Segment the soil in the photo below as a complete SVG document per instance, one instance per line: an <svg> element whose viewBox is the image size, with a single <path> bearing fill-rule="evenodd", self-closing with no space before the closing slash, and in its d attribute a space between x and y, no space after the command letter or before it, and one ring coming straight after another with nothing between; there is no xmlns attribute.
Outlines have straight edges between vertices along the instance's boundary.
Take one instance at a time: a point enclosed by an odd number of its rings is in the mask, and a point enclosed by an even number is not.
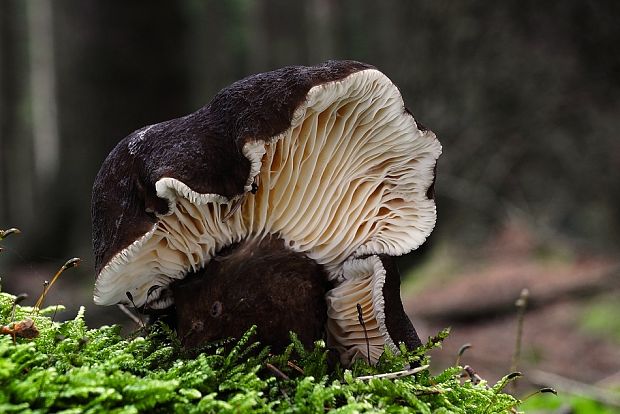
<svg viewBox="0 0 620 414"><path fill-rule="evenodd" d="M613 335L596 335L583 328L584 314L591 305L603 300L610 301L620 299L620 263L610 259L597 258L561 263L551 263L539 260L524 252L516 254L487 257L482 266L454 277L451 282L432 283L413 296L404 299L405 309L423 338L451 325L451 336L445 341L443 349L434 352L432 358L437 369L453 365L460 347L468 342L473 346L461 357L461 365L469 364L485 379L493 383L511 371L511 363L516 345L517 329L517 312L515 303L524 287L529 290L528 306L524 318L521 355L517 367L525 376L523 382L531 381L537 386L543 386L537 378L540 371L549 372L584 383L602 384L613 380L617 386L620 382L620 344Z"/></svg>

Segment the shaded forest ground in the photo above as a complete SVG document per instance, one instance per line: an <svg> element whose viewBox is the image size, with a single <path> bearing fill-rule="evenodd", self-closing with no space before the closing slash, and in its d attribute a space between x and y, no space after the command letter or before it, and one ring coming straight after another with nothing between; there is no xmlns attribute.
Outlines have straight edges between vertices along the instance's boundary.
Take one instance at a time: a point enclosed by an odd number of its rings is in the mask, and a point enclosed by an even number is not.
<svg viewBox="0 0 620 414"><path fill-rule="evenodd" d="M510 371L517 334L517 310L515 303L524 287L529 290L528 308L524 319L521 356L517 368L525 374L524 384L544 386L546 372L584 383L618 387L620 379L620 262L616 259L579 253L557 247L552 251L537 240L523 227L516 223L506 227L481 254L471 255L467 262L454 258L462 256L444 251L431 260L428 266L416 272L419 280L408 285L404 305L422 337L429 335L449 325L453 331L441 350L433 355L437 368L454 364L459 348L466 343L473 345L462 357L461 364L470 364L483 378L493 381Z"/></svg>

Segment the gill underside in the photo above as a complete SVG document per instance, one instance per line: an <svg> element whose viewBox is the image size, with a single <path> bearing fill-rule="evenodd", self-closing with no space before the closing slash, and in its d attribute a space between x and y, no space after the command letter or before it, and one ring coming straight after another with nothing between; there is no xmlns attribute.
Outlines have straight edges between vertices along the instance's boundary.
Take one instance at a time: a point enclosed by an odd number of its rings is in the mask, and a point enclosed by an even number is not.
<svg viewBox="0 0 620 414"><path fill-rule="evenodd" d="M419 246L432 230L435 222L435 204L425 196L432 181L432 169L441 148L432 133L418 130L412 117L404 114L402 99L396 88L377 71L367 70L350 76L347 81L313 87L308 95L305 107L299 108L291 128L270 142L251 142L244 153L259 169L258 176L250 178L259 186L233 200L226 200L220 196L195 193L183 183L171 178L161 178L157 189L164 188L173 207L170 215L162 216L150 233L130 247L121 261L108 264L110 282L115 278L131 278L131 293L138 307L148 301L154 307L170 306L169 300L156 300L170 282L205 266L218 251L233 243L270 234L278 235L291 250L303 253L325 267L336 288L327 295L329 307L328 331L344 348L365 354L367 350L355 348L362 334L355 305L361 304L371 346L371 358L377 359L385 344L392 345L382 320L381 287L386 276L375 254L401 255ZM108 297L124 300L126 292L114 292ZM163 286L153 293L153 285Z"/></svg>

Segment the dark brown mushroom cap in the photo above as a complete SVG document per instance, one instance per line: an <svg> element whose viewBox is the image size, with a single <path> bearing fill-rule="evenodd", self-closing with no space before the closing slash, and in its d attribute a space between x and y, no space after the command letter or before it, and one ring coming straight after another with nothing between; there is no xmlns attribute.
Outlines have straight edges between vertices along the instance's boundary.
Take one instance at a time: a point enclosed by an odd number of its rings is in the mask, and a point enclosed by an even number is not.
<svg viewBox="0 0 620 414"><path fill-rule="evenodd" d="M127 291L137 305L161 309L173 304L169 284L213 266L211 261L227 248L240 243L254 243L273 236L283 241L281 248L312 260L326 272L328 281L336 286L326 294L328 342L340 350L344 363L366 354L365 338L358 319L357 305L361 306L370 341L370 358L376 361L386 344L396 350L398 341L413 347L420 342L402 307L399 294L399 277L390 257L407 253L422 244L435 225L436 211L433 195L436 162L442 147L432 132L418 125L405 107L399 91L385 75L370 66L355 62L329 62L315 67L291 67L247 78L221 91L209 105L185 117L143 128L123 140L104 162L93 190L93 234L96 263L95 303L104 304L127 302Z"/></svg>
<svg viewBox="0 0 620 414"><path fill-rule="evenodd" d="M183 182L196 192L203 194L217 194L230 199L244 192L244 187L249 185L250 162L242 153L243 146L249 141L268 140L290 127L294 112L312 87L323 83L336 81L358 71L371 68L373 66L353 61L329 61L321 65L311 67L293 66L247 77L220 91L208 105L189 115L137 130L119 142L105 160L95 180L92 199L93 242L96 274L100 272L112 257L147 233L158 220L156 215L168 214L168 201L157 196L155 186L156 182L163 177L171 177Z"/></svg>

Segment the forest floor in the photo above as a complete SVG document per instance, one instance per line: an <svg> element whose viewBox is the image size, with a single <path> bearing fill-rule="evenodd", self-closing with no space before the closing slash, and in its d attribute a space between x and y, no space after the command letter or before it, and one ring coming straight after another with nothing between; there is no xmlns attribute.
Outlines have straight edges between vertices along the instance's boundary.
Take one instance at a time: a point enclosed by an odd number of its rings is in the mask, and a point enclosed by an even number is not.
<svg viewBox="0 0 620 414"><path fill-rule="evenodd" d="M490 243L488 248L465 257L441 246L433 248L430 261L405 278L402 295L405 308L423 340L449 326L452 330L442 349L433 352L433 365L437 371L454 364L459 348L466 343L473 345L461 358L461 365L468 364L492 384L510 371L517 335L517 310L515 303L524 287L529 290L528 306L524 318L521 355L516 368L526 376L520 381L524 389L547 385L546 374L553 374L585 384L595 384L603 387L620 387L620 261L613 258L581 254L555 249L551 253L518 226L509 227ZM95 307L90 300L92 293L89 264L63 276L48 295L46 303L62 303L67 309L57 315L57 320L73 318L80 305L87 305L86 320L90 327L122 322L127 333L137 327L117 307ZM27 266L3 277L3 288L13 293L29 292L32 303L41 290L41 280L51 278L55 267L43 268Z"/></svg>
<svg viewBox="0 0 620 414"><path fill-rule="evenodd" d="M442 268L413 288L404 298L405 307L422 339L450 325L451 333L441 350L434 352L433 359L436 369L454 364L459 348L466 343L473 345L461 358L461 365L468 364L484 378L492 382L511 371L516 344L518 320L516 302L524 288L529 290L527 309L523 319L522 348L516 369L524 373L523 386L545 386L554 380L598 385L603 388L620 386L620 262L609 258L599 257L542 257L536 254L529 236L512 232L497 239L475 264L460 267Z"/></svg>

